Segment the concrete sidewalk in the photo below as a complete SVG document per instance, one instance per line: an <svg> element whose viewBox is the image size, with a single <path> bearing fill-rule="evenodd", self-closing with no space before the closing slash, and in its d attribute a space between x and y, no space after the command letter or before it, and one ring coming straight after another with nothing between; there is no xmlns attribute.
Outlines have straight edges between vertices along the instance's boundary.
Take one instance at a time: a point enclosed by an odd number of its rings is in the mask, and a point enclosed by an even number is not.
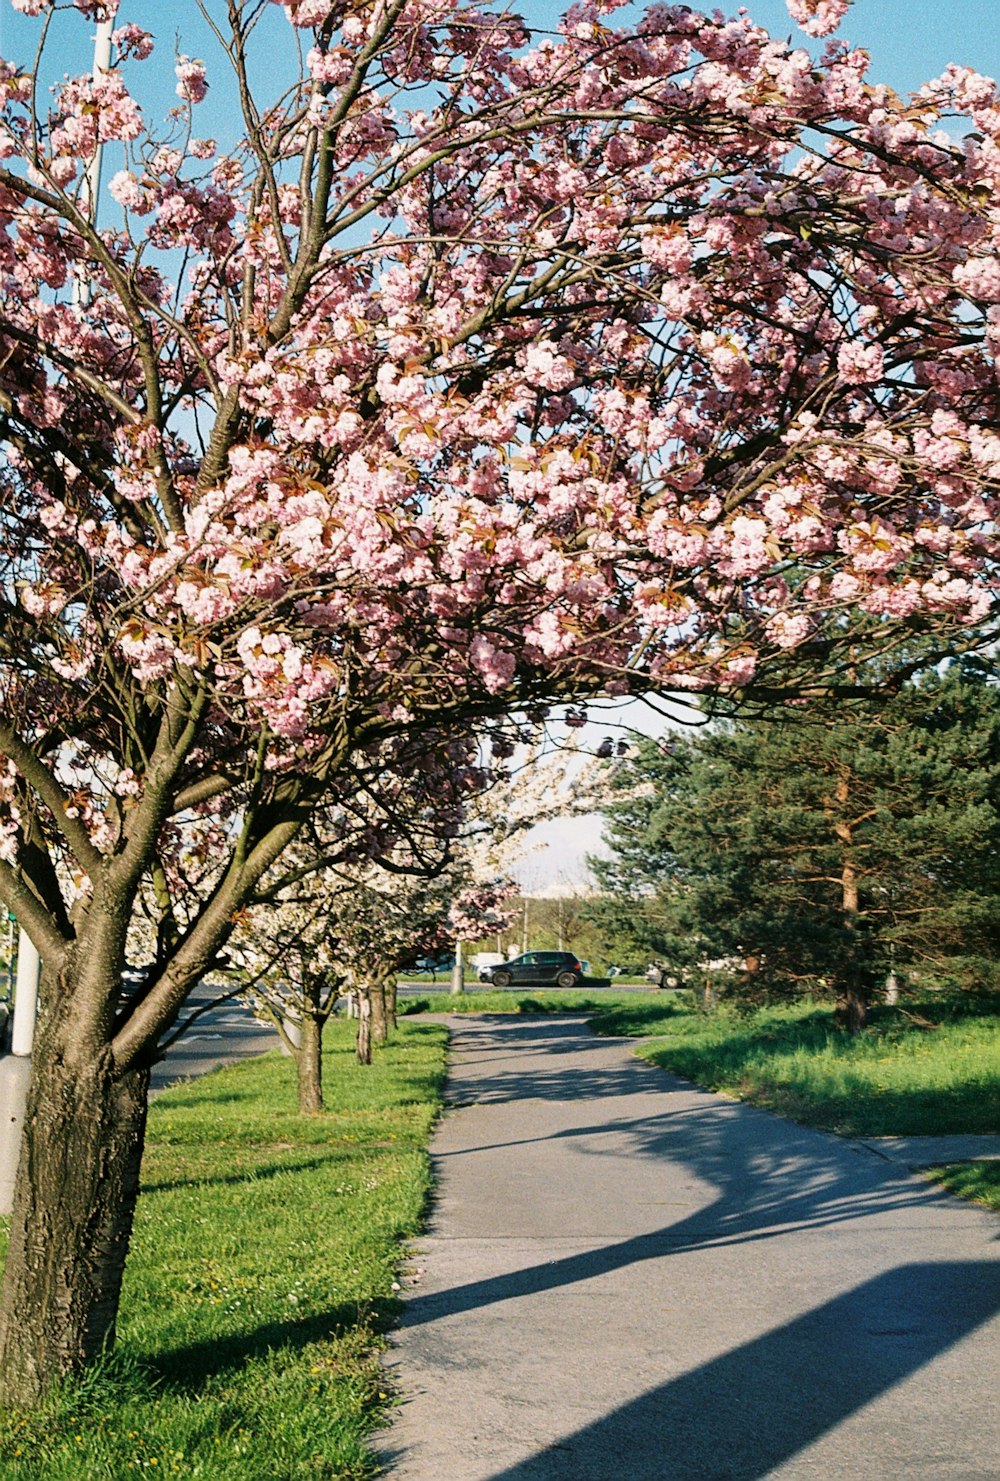
<svg viewBox="0 0 1000 1481"><path fill-rule="evenodd" d="M956 1200L882 1155L694 1088L631 1055L629 1042L595 1037L580 1019L452 1018L451 1110L433 1142L439 1192L429 1232L414 1248L404 1319L387 1368L403 1399L394 1424L381 1438L380 1457L392 1481L750 1481L763 1477L849 1481L996 1481L1000 1476L1000 1217Z"/></svg>
<svg viewBox="0 0 1000 1481"><path fill-rule="evenodd" d="M930 1167L968 1161L1000 1160L1000 1135L953 1135L949 1136L883 1137L861 1139L859 1144L890 1161L901 1163L912 1168Z"/></svg>

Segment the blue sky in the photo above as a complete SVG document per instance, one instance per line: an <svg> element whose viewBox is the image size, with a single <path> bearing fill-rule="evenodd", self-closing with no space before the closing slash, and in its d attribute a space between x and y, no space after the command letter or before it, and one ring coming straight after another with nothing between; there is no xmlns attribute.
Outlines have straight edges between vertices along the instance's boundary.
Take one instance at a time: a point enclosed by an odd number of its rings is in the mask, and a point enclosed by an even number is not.
<svg viewBox="0 0 1000 1481"><path fill-rule="evenodd" d="M910 91L941 72L949 60L970 66L992 77L1000 77L1000 7L995 0L856 0L839 35L871 52L874 80L887 82L900 92ZM747 7L752 17L780 37L794 36L797 44L804 43L817 53L824 43L809 42L793 25L782 0L749 0Z"/></svg>
<svg viewBox="0 0 1000 1481"><path fill-rule="evenodd" d="M1000 76L1000 8L996 0L856 0L841 33L872 53L874 75L904 92L940 72L948 61L957 61L996 77ZM145 65L148 86L156 76L156 101L160 110L173 105L173 49L211 61L214 44L193 0L122 0L118 21L132 20L152 30L160 42L158 57ZM74 11L56 18L50 75L58 78L65 70L84 70L89 64L92 27ZM0 0L0 53L21 63L29 60L39 24L12 11L9 0ZM817 52L823 43L810 42L792 24L782 0L751 0L747 7L752 17L781 37L791 36ZM217 72L217 92L201 107L205 132L226 133L226 91ZM292 34L278 5L271 7L263 23L265 34L277 47L292 46ZM554 23L564 7L552 0L522 0L521 11L536 24ZM223 0L209 0L209 10L225 16ZM273 64L274 52L270 51L266 63ZM731 14L736 5L721 7ZM712 9L711 0L703 8Z"/></svg>

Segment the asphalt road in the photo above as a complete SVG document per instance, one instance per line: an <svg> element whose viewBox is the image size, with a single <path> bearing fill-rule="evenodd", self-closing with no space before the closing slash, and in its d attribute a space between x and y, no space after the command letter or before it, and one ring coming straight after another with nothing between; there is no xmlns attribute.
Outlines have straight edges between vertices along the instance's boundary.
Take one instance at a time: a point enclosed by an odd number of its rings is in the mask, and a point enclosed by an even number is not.
<svg viewBox="0 0 1000 1481"><path fill-rule="evenodd" d="M628 1042L593 1037L582 1020L454 1017L450 1104L432 1146L439 1188L429 1233L414 1246L402 1325L387 1367L404 1400L378 1451L392 1481L804 1481L996 1481L1000 1476L1000 1217L958 1201L876 1152L700 1090L630 1055Z"/></svg>
<svg viewBox="0 0 1000 1481"><path fill-rule="evenodd" d="M575 991L649 992L653 984L647 983L621 983L616 980L604 978L583 979ZM468 993L483 992L509 992L513 994L536 991L558 991L554 983L531 985L513 985L507 988L496 987L492 982L481 982L467 975L464 992ZM410 995L450 992L450 975L445 974L433 982L400 981L398 988L399 994ZM668 995L674 990L665 988L664 995Z"/></svg>
<svg viewBox="0 0 1000 1481"><path fill-rule="evenodd" d="M212 1007L218 995L218 989L199 987L188 1001L178 1023L178 1028L197 1015L178 1041L167 1049L165 1057L154 1067L151 1077L151 1095L155 1095L172 1083L202 1075L222 1065L259 1054L279 1045L279 1036L273 1028L255 1019L250 1009L235 998Z"/></svg>
<svg viewBox="0 0 1000 1481"><path fill-rule="evenodd" d="M198 989L189 1000L177 1028L198 1014L179 1040L168 1048L164 1058L152 1069L150 1093L152 1098L174 1083L200 1076L222 1065L259 1054L280 1044L276 1031L255 1019L249 1009L234 1000L214 1005L219 990L205 986ZM0 1056L0 1216L10 1213L30 1071L30 1059L4 1054Z"/></svg>

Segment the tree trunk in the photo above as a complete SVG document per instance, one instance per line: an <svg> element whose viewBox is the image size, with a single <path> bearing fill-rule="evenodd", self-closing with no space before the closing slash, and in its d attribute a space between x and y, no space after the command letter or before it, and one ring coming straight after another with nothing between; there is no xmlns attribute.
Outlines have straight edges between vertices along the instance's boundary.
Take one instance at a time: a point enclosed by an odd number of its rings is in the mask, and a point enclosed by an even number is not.
<svg viewBox="0 0 1000 1481"><path fill-rule="evenodd" d="M301 1114L318 1114L324 1110L322 1083L322 1041L323 1021L316 1015L307 1011L301 1020L301 1043L296 1055L298 1107Z"/></svg>
<svg viewBox="0 0 1000 1481"><path fill-rule="evenodd" d="M388 1037L386 992L384 980L380 979L370 985L368 994L371 1007L371 1032L372 1042L376 1044L384 1044Z"/></svg>
<svg viewBox="0 0 1000 1481"><path fill-rule="evenodd" d="M835 1023L850 1034L858 1033L867 1025L869 1007L866 994L854 983L844 983L838 992L835 1013Z"/></svg>
<svg viewBox="0 0 1000 1481"><path fill-rule="evenodd" d="M358 1027L356 1049L357 1060L362 1064L370 1065L372 1061L371 1006L371 1000L367 990L358 990Z"/></svg>
<svg viewBox="0 0 1000 1481"><path fill-rule="evenodd" d="M397 1003L398 983L397 977L394 972L386 979L385 986L386 1015L388 1028L394 1030L398 1028Z"/></svg>
<svg viewBox="0 0 1000 1481"><path fill-rule="evenodd" d="M61 1034L43 1033L37 1036L14 1202L0 1316L0 1391L7 1406L27 1407L37 1402L57 1381L85 1367L113 1344L122 1278L131 1235L145 1131L149 1069L143 1066L116 1075L109 1048L67 1053L65 1025Z"/></svg>
<svg viewBox="0 0 1000 1481"><path fill-rule="evenodd" d="M841 902L845 939L842 961L839 971L835 1015L835 1023L852 1035L859 1032L868 1024L869 994L858 934L859 893L857 867L848 856L843 860L841 879L842 898ZM839 826L838 835L843 839L844 835ZM846 841L850 842L849 833Z"/></svg>

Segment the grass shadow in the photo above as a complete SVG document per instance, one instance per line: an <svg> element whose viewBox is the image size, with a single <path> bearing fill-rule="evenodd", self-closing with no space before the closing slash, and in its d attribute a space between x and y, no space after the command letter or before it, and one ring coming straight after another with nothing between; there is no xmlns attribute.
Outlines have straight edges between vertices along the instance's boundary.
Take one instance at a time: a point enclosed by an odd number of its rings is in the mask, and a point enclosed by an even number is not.
<svg viewBox="0 0 1000 1481"><path fill-rule="evenodd" d="M298 1351L306 1347L363 1330L375 1335L385 1334L398 1319L401 1303L398 1298L377 1298L362 1303L347 1302L298 1318L263 1323L254 1330L219 1336L160 1352L145 1360L145 1366L159 1389L179 1393L194 1394L215 1379L222 1378L274 1353Z"/></svg>
<svg viewBox="0 0 1000 1481"><path fill-rule="evenodd" d="M242 1185L250 1182L263 1181L288 1173L296 1173L328 1167L334 1154L328 1153L322 1157L315 1157L249 1168L239 1173L221 1174L159 1180L155 1178L142 1182L141 1193L144 1198L159 1194L163 1195L183 1188L205 1188Z"/></svg>

